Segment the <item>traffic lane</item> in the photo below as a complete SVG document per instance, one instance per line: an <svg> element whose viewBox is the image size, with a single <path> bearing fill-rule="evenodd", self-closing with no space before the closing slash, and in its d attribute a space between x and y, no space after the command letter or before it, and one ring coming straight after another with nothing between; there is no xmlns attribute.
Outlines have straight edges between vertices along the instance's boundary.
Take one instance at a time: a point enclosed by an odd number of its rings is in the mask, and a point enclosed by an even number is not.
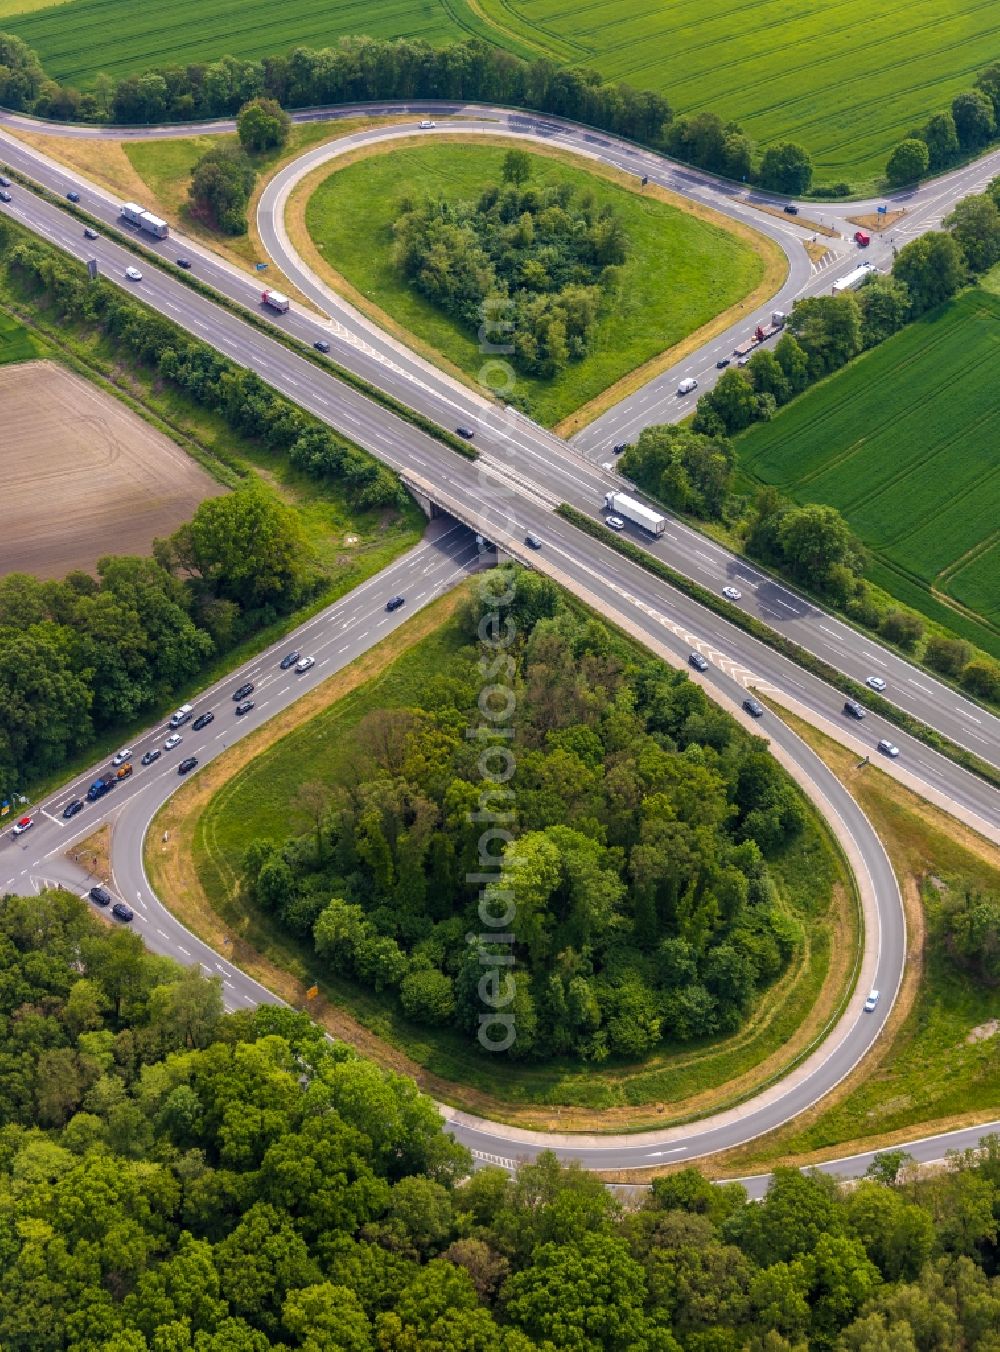
<svg viewBox="0 0 1000 1352"><path fill-rule="evenodd" d="M22 875L42 867L42 860L52 853L52 827L60 829L56 851L66 852L143 791L148 781L177 778L177 763L187 755L196 754L200 762L253 726L252 718L236 719L230 708L232 691L247 681L255 683L254 700L261 709L274 697L283 708L345 663L344 653L362 650L400 626L412 610L422 608L477 563L478 553L474 538L466 527L454 522L393 563L246 663L191 699L193 718L176 730L183 740L170 753L162 750L163 742L174 731L168 723L155 725L129 742L136 771L93 804L86 801L85 792L98 776L109 772L107 763L97 764L30 809L36 824L23 837L11 838L9 831L0 840L0 889L13 885ZM279 670L280 659L295 646L317 661L305 674ZM61 815L68 801L83 797L84 808L68 821ZM193 720L208 710L216 714L213 722L199 732L192 731ZM394 594L405 594L406 606L393 612L384 611L385 602ZM159 748L162 755L149 767L139 765L143 753ZM20 865L16 871L3 869L8 855ZM16 855L9 846L22 846Z"/></svg>
<svg viewBox="0 0 1000 1352"><path fill-rule="evenodd" d="M994 826L1000 822L1000 795L990 785L871 712L861 724L843 714L844 697L825 682L680 593L664 587L645 570L605 546L596 571L594 554L579 550L576 532L566 530L562 519L549 517L532 526L545 542L547 533L570 560L578 580L596 590L598 578L618 590L605 594L610 619L627 604L631 618L643 624L651 635L663 638L663 623L649 619L649 610L686 628L688 640L671 640L679 657L697 649L715 665L721 660L746 668L758 680L782 689L827 719L840 720L854 736L869 738L873 758L878 759L877 742L884 737L900 748L900 763L922 776L926 782Z"/></svg>
<svg viewBox="0 0 1000 1352"><path fill-rule="evenodd" d="M173 313L178 323L210 342L239 364L253 366L281 392L355 439L400 471L414 467L435 472L452 489L472 489L474 503L479 501L479 479L474 468L451 453L433 438L425 436L336 379L325 376L304 359L190 290L175 279L154 269L149 275L148 299ZM485 441L491 441L505 459L530 444L531 427L498 409L487 424L480 424ZM593 469L589 482L585 470L553 461L556 473L548 476L558 495L583 506L593 506L579 495L582 484L589 496L593 485ZM65 235L66 215L48 204L33 199L56 239L61 237L71 251L80 247L80 241ZM913 701L910 710L933 726L934 718L921 697L906 692ZM533 468L543 475L548 456L543 450L531 451ZM132 257L127 251L105 243L122 267ZM694 560L678 559L682 570L689 573L704 566ZM811 646L823 656L823 645L814 633ZM730 556L734 568L742 564Z"/></svg>

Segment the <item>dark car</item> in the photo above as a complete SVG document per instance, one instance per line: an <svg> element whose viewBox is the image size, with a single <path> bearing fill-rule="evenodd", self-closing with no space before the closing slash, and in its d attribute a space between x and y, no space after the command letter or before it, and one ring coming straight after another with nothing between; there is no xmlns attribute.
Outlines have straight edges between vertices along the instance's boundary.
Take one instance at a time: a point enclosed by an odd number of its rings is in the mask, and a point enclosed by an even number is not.
<svg viewBox="0 0 1000 1352"><path fill-rule="evenodd" d="M688 658L689 665L700 672L704 672L708 669L709 663L700 653L692 652Z"/></svg>
<svg viewBox="0 0 1000 1352"><path fill-rule="evenodd" d="M793 216L799 214L799 208L796 206L791 204L787 204L782 208L785 213Z"/></svg>
<svg viewBox="0 0 1000 1352"><path fill-rule="evenodd" d="M856 701L849 699L845 701L843 708L844 713L857 720L863 720L866 716L866 710Z"/></svg>
<svg viewBox="0 0 1000 1352"><path fill-rule="evenodd" d="M192 731L199 731L214 721L214 712L207 711L201 715L192 723Z"/></svg>
<svg viewBox="0 0 1000 1352"><path fill-rule="evenodd" d="M288 670L298 661L301 655L299 650L293 650L280 661L280 670Z"/></svg>
<svg viewBox="0 0 1000 1352"><path fill-rule="evenodd" d="M176 259L176 265L185 270L190 270L192 266L191 260L185 257L180 257Z"/></svg>
<svg viewBox="0 0 1000 1352"><path fill-rule="evenodd" d="M73 203L79 203L80 199L80 195L75 191L69 191L66 195L68 200Z"/></svg>
<svg viewBox="0 0 1000 1352"><path fill-rule="evenodd" d="M252 710L255 706L254 701L250 700L244 700L236 706L235 712L237 716L243 716Z"/></svg>
<svg viewBox="0 0 1000 1352"><path fill-rule="evenodd" d="M84 803L82 799L77 798L70 801L64 809L62 814L65 819L73 818L77 813L83 809Z"/></svg>
<svg viewBox="0 0 1000 1352"><path fill-rule="evenodd" d="M616 455L620 455L628 449L630 444L626 442L614 445L613 448L613 453Z"/></svg>
<svg viewBox="0 0 1000 1352"><path fill-rule="evenodd" d="M330 350L330 342L321 339L314 342L313 347L321 353L328 353Z"/></svg>
<svg viewBox="0 0 1000 1352"><path fill-rule="evenodd" d="M142 766L147 766L159 759L162 753L159 747L148 751L143 755L140 762Z"/></svg>
<svg viewBox="0 0 1000 1352"><path fill-rule="evenodd" d="M253 693L254 689L253 683L247 682L240 686L234 693L232 697L234 701L240 701L246 699L246 697Z"/></svg>
<svg viewBox="0 0 1000 1352"><path fill-rule="evenodd" d="M730 365L731 358L727 357L722 357L716 363L716 369L724 369Z"/></svg>
<svg viewBox="0 0 1000 1352"><path fill-rule="evenodd" d="M393 612L405 604L405 598L401 595L396 595L387 602L385 608L389 612Z"/></svg>
<svg viewBox="0 0 1000 1352"><path fill-rule="evenodd" d="M1 174L0 175L0 187L7 188L11 186L11 180L7 177Z"/></svg>
<svg viewBox="0 0 1000 1352"><path fill-rule="evenodd" d="M458 426L456 429L457 434L465 439L472 440L475 434L473 430L464 426Z"/></svg>
<svg viewBox="0 0 1000 1352"><path fill-rule="evenodd" d="M90 899L100 906L106 906L110 904L112 900L110 892L102 886L96 886L91 888L89 893Z"/></svg>
<svg viewBox="0 0 1000 1352"><path fill-rule="evenodd" d="M84 237L90 240L94 240L98 239L98 232L89 226L84 228Z"/></svg>
<svg viewBox="0 0 1000 1352"><path fill-rule="evenodd" d="M112 914L121 921L128 922L132 921L134 914L132 908L123 902L117 902L112 907Z"/></svg>
<svg viewBox="0 0 1000 1352"><path fill-rule="evenodd" d="M178 773L182 775L186 774L195 768L198 763L197 758L191 756L182 760L178 765Z"/></svg>
<svg viewBox="0 0 1000 1352"><path fill-rule="evenodd" d="M0 189L0 201L6 203L10 203L12 200L11 194L5 189Z"/></svg>
<svg viewBox="0 0 1000 1352"><path fill-rule="evenodd" d="M525 543L531 548L537 550L542 548L542 542L536 535L529 533L525 538Z"/></svg>
<svg viewBox="0 0 1000 1352"><path fill-rule="evenodd" d="M760 718L764 712L763 706L756 700L751 697L749 697L743 701L742 708L754 718Z"/></svg>

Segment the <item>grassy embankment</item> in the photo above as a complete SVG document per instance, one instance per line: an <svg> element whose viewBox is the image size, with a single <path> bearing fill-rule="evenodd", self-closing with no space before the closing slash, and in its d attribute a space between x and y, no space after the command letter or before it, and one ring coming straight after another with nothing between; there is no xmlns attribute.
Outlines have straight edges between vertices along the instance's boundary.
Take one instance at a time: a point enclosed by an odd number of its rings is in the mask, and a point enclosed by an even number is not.
<svg viewBox="0 0 1000 1352"><path fill-rule="evenodd" d="M900 998L874 1053L823 1103L782 1130L711 1162L712 1171L729 1174L758 1172L780 1161L801 1163L888 1146L904 1140L994 1119L1000 1110L1000 1033L992 1023L998 1016L997 992L979 984L952 964L939 935L939 917L944 900L958 879L969 880L978 890L1000 891L1000 850L923 801L872 764L858 770L856 756L783 710L781 714L854 793L885 845L902 888L907 913L908 957Z"/></svg>
<svg viewBox="0 0 1000 1352"><path fill-rule="evenodd" d="M630 242L618 296L599 321L591 353L549 382L518 373L515 392L536 420L569 433L730 323L742 307L750 308L775 292L786 272L785 256L762 236L652 186L642 192L635 178L559 153L532 153L532 185L567 182L616 209ZM289 208L289 234L302 255L334 287L417 350L474 384L485 361L476 335L416 292L392 262L393 225L401 199L443 195L450 201L475 200L487 184L500 182L502 161L510 141L435 138L431 141L374 147L349 155L338 168L321 167L295 190Z"/></svg>
<svg viewBox="0 0 1000 1352"><path fill-rule="evenodd" d="M458 603L455 593L429 608L377 647L192 778L158 816L148 836L147 867L153 886L187 925L294 1004L305 1004L305 991L316 979L322 994L313 1011L328 1028L375 1059L413 1076L430 1093L471 1110L528 1125L594 1130L624 1130L687 1118L740 1099L789 1066L821 1033L852 979L859 932L853 895L823 830L812 816L802 841L774 865L785 903L801 931L802 945L787 974L764 996L749 1025L738 1035L715 1044L665 1048L641 1065L584 1067L572 1062L503 1068L501 1088L494 1065L454 1030L435 1031L406 1022L395 1002L319 971L310 945L300 943L234 894L239 863L250 840L268 838L279 842L306 823L297 820L293 800L303 782L335 783L351 768L352 730L369 711L415 704L430 677L446 669L461 643L456 625L448 621Z"/></svg>

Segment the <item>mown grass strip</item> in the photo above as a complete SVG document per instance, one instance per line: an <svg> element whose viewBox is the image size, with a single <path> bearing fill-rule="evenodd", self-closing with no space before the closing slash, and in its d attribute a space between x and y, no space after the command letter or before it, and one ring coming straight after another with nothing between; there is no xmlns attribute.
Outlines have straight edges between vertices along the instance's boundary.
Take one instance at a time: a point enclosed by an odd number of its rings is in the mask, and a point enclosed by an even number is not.
<svg viewBox="0 0 1000 1352"><path fill-rule="evenodd" d="M781 635L759 620L675 570L640 547L625 539L569 504L562 503L557 509L558 515L665 581L683 593L826 682L841 693L850 696L893 724L994 786L1000 788L1000 771L970 752L959 746L860 683L856 682L794 642Z"/></svg>

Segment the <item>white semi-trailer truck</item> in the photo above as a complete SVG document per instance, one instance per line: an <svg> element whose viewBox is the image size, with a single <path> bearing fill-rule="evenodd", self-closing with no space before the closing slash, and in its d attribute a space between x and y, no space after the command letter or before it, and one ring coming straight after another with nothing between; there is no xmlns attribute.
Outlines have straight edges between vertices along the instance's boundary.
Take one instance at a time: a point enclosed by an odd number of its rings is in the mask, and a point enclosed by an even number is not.
<svg viewBox="0 0 1000 1352"><path fill-rule="evenodd" d="M141 205L134 203L124 203L120 209L120 216L131 224L158 238L166 238L169 233L169 228L166 222L147 211Z"/></svg>
<svg viewBox="0 0 1000 1352"><path fill-rule="evenodd" d="M609 492L606 496L606 509L614 514L636 524L654 536L661 536L665 531L666 518L662 515L620 492Z"/></svg>

